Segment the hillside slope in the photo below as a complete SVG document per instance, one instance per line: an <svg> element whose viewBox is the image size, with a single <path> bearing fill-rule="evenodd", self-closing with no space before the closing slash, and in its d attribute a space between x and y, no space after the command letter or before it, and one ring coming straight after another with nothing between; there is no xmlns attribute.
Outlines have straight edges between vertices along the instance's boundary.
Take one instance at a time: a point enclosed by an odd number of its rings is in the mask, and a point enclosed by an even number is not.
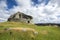
<svg viewBox="0 0 60 40"><path fill-rule="evenodd" d="M3 22L5 23L0 23L0 40L60 40L60 28L58 27L54 27L42 26L38 26L31 24L24 23L16 22ZM35 30L35 31L34 32L34 30Z"/></svg>

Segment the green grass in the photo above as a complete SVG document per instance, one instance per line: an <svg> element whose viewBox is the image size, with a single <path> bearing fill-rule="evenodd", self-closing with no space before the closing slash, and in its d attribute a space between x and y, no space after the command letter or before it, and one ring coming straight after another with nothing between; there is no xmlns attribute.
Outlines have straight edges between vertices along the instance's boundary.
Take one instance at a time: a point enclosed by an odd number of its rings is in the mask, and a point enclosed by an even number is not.
<svg viewBox="0 0 60 40"><path fill-rule="evenodd" d="M0 23L0 40L60 40L60 27L56 27L50 26L52 27L46 26L38 26L31 24L24 23L16 22L3 22L5 23ZM13 28L18 27L26 28L30 28L34 29L39 33L35 35L32 31L26 31L26 32L14 30L9 30L7 31L3 29L7 28L11 28L9 27ZM12 32L11 34L9 33Z"/></svg>

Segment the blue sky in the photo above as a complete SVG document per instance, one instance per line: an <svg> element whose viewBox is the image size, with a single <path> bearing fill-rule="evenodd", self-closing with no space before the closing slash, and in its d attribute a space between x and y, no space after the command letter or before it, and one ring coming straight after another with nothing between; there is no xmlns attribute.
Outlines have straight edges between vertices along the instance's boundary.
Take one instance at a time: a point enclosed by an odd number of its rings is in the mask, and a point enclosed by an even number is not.
<svg viewBox="0 0 60 40"><path fill-rule="evenodd" d="M60 8L60 0L0 0L0 22L4 22L7 21L8 17L9 19L9 16L19 11L25 13L25 14L33 16L33 22L36 23L60 23L60 10L59 12Z"/></svg>
<svg viewBox="0 0 60 40"><path fill-rule="evenodd" d="M41 0L43 1L36 0L32 0L30 1L34 3L31 5L36 6L37 6L44 2L45 1L45 5L47 5L49 1L49 0ZM7 0L8 9L13 8L14 4L16 6L18 6L17 2L14 0Z"/></svg>
<svg viewBox="0 0 60 40"><path fill-rule="evenodd" d="M17 4L15 0L7 0L8 9L13 8L14 5L17 6Z"/></svg>

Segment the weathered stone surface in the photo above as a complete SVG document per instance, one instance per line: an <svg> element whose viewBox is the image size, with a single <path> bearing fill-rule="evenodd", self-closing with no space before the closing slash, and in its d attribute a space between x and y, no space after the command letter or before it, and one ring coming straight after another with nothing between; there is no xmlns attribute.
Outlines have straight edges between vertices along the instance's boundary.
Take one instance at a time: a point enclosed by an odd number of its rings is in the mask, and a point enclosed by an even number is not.
<svg viewBox="0 0 60 40"><path fill-rule="evenodd" d="M25 22L30 23L30 22L33 18L33 17L20 12L18 12L14 14L9 17L8 20L9 21L21 22Z"/></svg>

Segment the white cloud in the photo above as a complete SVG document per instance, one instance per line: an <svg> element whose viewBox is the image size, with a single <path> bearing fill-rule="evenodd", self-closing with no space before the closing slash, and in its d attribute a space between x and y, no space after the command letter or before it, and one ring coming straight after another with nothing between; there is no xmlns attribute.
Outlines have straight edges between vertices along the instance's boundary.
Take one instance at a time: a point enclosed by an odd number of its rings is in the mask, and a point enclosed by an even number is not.
<svg viewBox="0 0 60 40"><path fill-rule="evenodd" d="M7 12L8 14L9 12L5 9L7 9L6 0L1 0L0 3L0 22L5 21L7 20L8 16Z"/></svg>
<svg viewBox="0 0 60 40"><path fill-rule="evenodd" d="M40 23L43 22L41 23L51 22L51 23L59 21L56 19L59 19L55 16L59 15L60 12L59 11L60 9L58 7L58 3L57 2L55 3L52 2L51 4L51 0L48 5L45 6L43 2L42 4L38 6L38 8L31 6L31 1L29 0L26 1L22 0L16 0L18 4L18 6L15 6L13 11L20 11L33 16L34 18L34 22L38 23L39 21Z"/></svg>
<svg viewBox="0 0 60 40"><path fill-rule="evenodd" d="M31 0L16 0L16 1L18 5L19 6L14 6L13 8L8 11L6 10L7 6L6 1L2 1L0 4L1 5L0 10L0 15L2 15L4 16L0 16L1 20L3 17L3 19L7 19L9 17L8 13L10 13L10 15L17 12L18 11L22 12L29 15L33 16L34 19L32 20L36 23L47 23L45 22L50 23L48 22L53 23L60 23L59 19L60 21L60 17L57 16L60 16L60 10L59 12L60 8L60 5L59 7L60 3L60 0L49 0L51 1L47 4L49 5L43 5L46 3L41 3L41 4L37 6L39 7L33 7L31 4ZM3 13L3 11L4 11L4 12ZM1 13L2 13L3 14L1 14ZM6 15L7 15L7 16L6 17Z"/></svg>

